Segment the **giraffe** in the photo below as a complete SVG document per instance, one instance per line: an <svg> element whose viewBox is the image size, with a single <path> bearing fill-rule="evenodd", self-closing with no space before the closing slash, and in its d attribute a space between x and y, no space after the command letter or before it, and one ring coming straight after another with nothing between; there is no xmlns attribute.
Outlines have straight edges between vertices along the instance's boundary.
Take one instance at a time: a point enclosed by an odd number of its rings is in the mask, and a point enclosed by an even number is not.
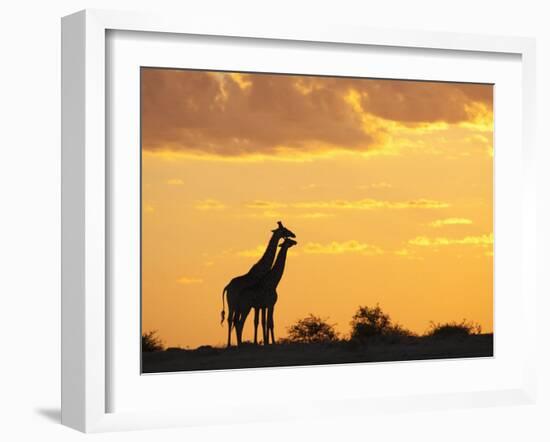
<svg viewBox="0 0 550 442"><path fill-rule="evenodd" d="M236 308L241 292L248 287L256 283L270 271L277 250L277 246L281 238L295 237L294 233L284 227L281 221L277 221L278 227L272 231L272 235L264 253L257 263L252 266L248 273L234 278L225 287L222 292L222 302L221 323L223 323L225 316L225 311L224 294L227 298L228 310L227 323L228 321L228 330L227 347L231 347L231 332L233 325L236 325L235 318ZM238 334L238 342L240 345L240 337Z"/></svg>
<svg viewBox="0 0 550 442"><path fill-rule="evenodd" d="M274 323L273 319L274 307L278 297L276 290L284 272L287 254L288 249L296 245L297 242L287 237L279 246L281 249L278 254L272 269L258 283L243 290L240 297L238 306L236 327L237 331L237 338L240 343L242 336L242 330L247 317L251 309L254 308L254 343L257 344L258 311L261 311L261 316L264 346L269 344L269 339L271 335L271 342L275 344L274 331Z"/></svg>

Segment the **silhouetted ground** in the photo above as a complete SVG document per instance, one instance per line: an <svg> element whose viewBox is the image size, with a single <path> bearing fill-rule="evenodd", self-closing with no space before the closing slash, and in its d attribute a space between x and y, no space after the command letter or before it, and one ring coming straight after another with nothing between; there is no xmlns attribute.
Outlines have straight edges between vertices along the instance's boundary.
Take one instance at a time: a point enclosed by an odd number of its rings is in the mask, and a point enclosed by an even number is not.
<svg viewBox="0 0 550 442"><path fill-rule="evenodd" d="M372 339L369 343L362 345L346 341L323 344L304 344L286 343L267 346L244 344L240 347L223 348L204 346L191 350L173 348L158 352L143 353L142 365L144 373L152 373L197 370L228 369L245 368L329 364L363 362L379 362L456 358L493 357L493 334L482 334L463 337L449 337L445 338L419 337L400 339L398 343Z"/></svg>

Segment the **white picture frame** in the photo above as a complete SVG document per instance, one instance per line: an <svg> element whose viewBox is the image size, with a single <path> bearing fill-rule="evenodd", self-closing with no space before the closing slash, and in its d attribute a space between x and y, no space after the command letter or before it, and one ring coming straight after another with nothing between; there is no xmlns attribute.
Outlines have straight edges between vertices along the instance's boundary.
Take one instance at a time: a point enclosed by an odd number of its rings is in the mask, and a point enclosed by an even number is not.
<svg viewBox="0 0 550 442"><path fill-rule="evenodd" d="M533 39L408 31L375 30L323 24L294 27L289 25L241 22L214 22L188 17L168 17L110 11L86 10L63 18L62 23L62 416L62 424L86 432L207 424L212 421L227 422L365 413L382 409L389 412L403 410L481 406L516 403L532 403L536 395L534 338L536 309L535 264L536 228L535 199L535 118L535 43ZM333 43L357 45L475 52L481 56L485 53L514 54L521 57L522 90L521 151L521 230L516 233L521 237L520 276L525 336L533 338L524 340L522 384L513 388L468 391L460 393L431 393L423 395L387 395L375 399L360 396L355 398L331 396L322 402L312 401L312 407L275 407L259 413L245 397L233 406L243 413L214 411L197 408L196 412L157 409L148 411L109 412L108 395L113 386L108 375L112 357L107 339L110 316L107 288L109 284L108 255L109 230L107 224L111 201L109 194L106 147L107 92L106 75L106 36L108 31L137 31L170 34L269 39L275 41ZM278 376L273 370L269 376Z"/></svg>

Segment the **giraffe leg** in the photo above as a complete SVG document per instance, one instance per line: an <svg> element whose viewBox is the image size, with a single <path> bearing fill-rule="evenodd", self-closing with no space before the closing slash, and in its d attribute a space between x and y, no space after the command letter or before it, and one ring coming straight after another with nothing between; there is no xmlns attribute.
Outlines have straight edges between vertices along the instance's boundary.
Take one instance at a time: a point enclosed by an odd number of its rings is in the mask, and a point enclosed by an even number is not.
<svg viewBox="0 0 550 442"><path fill-rule="evenodd" d="M268 314L267 321L268 331L271 335L271 343L275 345L274 330L274 321L273 316L274 312L274 308L269 308L268 310Z"/></svg>
<svg viewBox="0 0 550 442"><path fill-rule="evenodd" d="M250 311L250 307L248 307L239 313L238 318L236 322L237 326L237 337L238 345L242 345L242 333L246 319Z"/></svg>
<svg viewBox="0 0 550 442"><path fill-rule="evenodd" d="M239 308L236 312L236 315L234 320L236 337L237 341L237 345L240 345L242 341L242 317L243 313Z"/></svg>
<svg viewBox="0 0 550 442"><path fill-rule="evenodd" d="M257 344L257 337L259 318L259 312L257 307L255 307L254 310L254 344L258 345Z"/></svg>
<svg viewBox="0 0 550 442"><path fill-rule="evenodd" d="M242 334L241 330L241 313L238 309L235 314L234 321L235 333L236 335L237 345L241 345L241 338Z"/></svg>
<svg viewBox="0 0 550 442"><path fill-rule="evenodd" d="M266 310L262 306L261 311L262 333L263 333L263 344L266 345L270 342L268 342L268 337L266 321Z"/></svg>
<svg viewBox="0 0 550 442"><path fill-rule="evenodd" d="M233 324L233 317L234 313L232 309L229 309L228 314L227 320L228 326L227 348L231 347L231 332Z"/></svg>

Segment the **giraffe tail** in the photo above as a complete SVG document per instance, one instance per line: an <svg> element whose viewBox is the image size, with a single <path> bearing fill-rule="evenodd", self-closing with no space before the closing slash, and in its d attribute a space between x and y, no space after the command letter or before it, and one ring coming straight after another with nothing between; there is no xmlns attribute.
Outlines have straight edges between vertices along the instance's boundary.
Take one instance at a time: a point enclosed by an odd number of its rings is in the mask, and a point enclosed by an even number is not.
<svg viewBox="0 0 550 442"><path fill-rule="evenodd" d="M227 288L228 287L225 287L222 293L222 303L221 320L220 325L224 325L223 324L225 317L225 304L224 295L226 294Z"/></svg>

